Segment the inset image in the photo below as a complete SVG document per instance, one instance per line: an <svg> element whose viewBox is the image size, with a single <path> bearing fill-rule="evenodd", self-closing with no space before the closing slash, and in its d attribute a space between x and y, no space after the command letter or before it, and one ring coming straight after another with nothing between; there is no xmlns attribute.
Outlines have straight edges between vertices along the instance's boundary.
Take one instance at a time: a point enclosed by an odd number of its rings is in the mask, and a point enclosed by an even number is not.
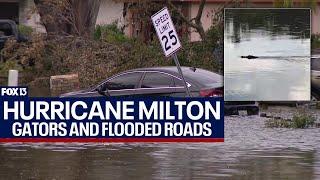
<svg viewBox="0 0 320 180"><path fill-rule="evenodd" d="M226 8L224 14L225 18L224 25L224 93L225 101L310 101L310 9L256 9Z"/></svg>

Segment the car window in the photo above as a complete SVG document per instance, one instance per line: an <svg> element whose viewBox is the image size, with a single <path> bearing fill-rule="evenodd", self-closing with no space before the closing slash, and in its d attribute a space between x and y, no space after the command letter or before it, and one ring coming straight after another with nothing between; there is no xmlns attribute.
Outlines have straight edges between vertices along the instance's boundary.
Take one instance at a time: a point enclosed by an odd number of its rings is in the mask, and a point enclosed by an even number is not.
<svg viewBox="0 0 320 180"><path fill-rule="evenodd" d="M128 73L120 75L106 82L105 87L104 89L113 90L131 89L135 89L141 77L142 73L136 72L132 72L134 73Z"/></svg>
<svg viewBox="0 0 320 180"><path fill-rule="evenodd" d="M223 76L220 75L209 71L197 68L198 69L193 70L189 69L184 69L184 72L183 72L186 78L187 77L195 81L202 86L208 87L214 85L218 83L222 84L223 82Z"/></svg>
<svg viewBox="0 0 320 180"><path fill-rule="evenodd" d="M178 87L184 87L184 84L183 80L176 78L174 78L175 86Z"/></svg>
<svg viewBox="0 0 320 180"><path fill-rule="evenodd" d="M141 88L148 88L165 87L173 87L174 85L174 81L172 76L163 73L149 72L147 73L146 73L144 78L142 82Z"/></svg>

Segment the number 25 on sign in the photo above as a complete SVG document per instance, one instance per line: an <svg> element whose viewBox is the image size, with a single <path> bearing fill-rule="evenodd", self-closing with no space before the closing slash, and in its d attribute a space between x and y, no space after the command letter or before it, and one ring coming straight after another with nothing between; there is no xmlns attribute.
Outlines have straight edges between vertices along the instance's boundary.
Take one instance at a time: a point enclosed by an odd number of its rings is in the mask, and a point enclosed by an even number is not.
<svg viewBox="0 0 320 180"><path fill-rule="evenodd" d="M181 44L180 42L173 23L170 16L169 12L167 8L164 8L158 12L151 17L154 26L161 44L163 50L166 57L169 57L179 49L181 48Z"/></svg>

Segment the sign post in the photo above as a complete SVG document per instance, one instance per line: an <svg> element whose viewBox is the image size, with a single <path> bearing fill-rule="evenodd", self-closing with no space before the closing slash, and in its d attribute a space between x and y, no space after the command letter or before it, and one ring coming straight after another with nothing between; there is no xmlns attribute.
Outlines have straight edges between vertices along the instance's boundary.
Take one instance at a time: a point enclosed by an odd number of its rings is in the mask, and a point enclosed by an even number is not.
<svg viewBox="0 0 320 180"><path fill-rule="evenodd" d="M183 81L187 95L190 97L191 96L189 88L187 83L183 75L181 68L176 52L181 48L181 44L177 34L173 23L171 17L167 8L165 7L156 13L151 17L153 24L158 36L161 45L163 50L166 57L172 56L174 60L181 78Z"/></svg>
<svg viewBox="0 0 320 180"><path fill-rule="evenodd" d="M177 56L175 52L173 55L173 58L177 67L177 68L182 80L183 80L183 83L185 87L187 95L190 97L191 96L189 88L187 83L183 75L179 61Z"/></svg>

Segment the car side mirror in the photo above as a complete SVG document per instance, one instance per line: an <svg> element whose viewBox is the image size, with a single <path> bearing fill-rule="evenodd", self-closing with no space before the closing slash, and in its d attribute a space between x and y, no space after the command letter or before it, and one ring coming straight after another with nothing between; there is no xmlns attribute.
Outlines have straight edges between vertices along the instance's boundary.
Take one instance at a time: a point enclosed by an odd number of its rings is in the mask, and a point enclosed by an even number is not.
<svg viewBox="0 0 320 180"><path fill-rule="evenodd" d="M98 87L97 86L96 90L100 95L108 97L111 95L109 94L107 89L102 85Z"/></svg>

